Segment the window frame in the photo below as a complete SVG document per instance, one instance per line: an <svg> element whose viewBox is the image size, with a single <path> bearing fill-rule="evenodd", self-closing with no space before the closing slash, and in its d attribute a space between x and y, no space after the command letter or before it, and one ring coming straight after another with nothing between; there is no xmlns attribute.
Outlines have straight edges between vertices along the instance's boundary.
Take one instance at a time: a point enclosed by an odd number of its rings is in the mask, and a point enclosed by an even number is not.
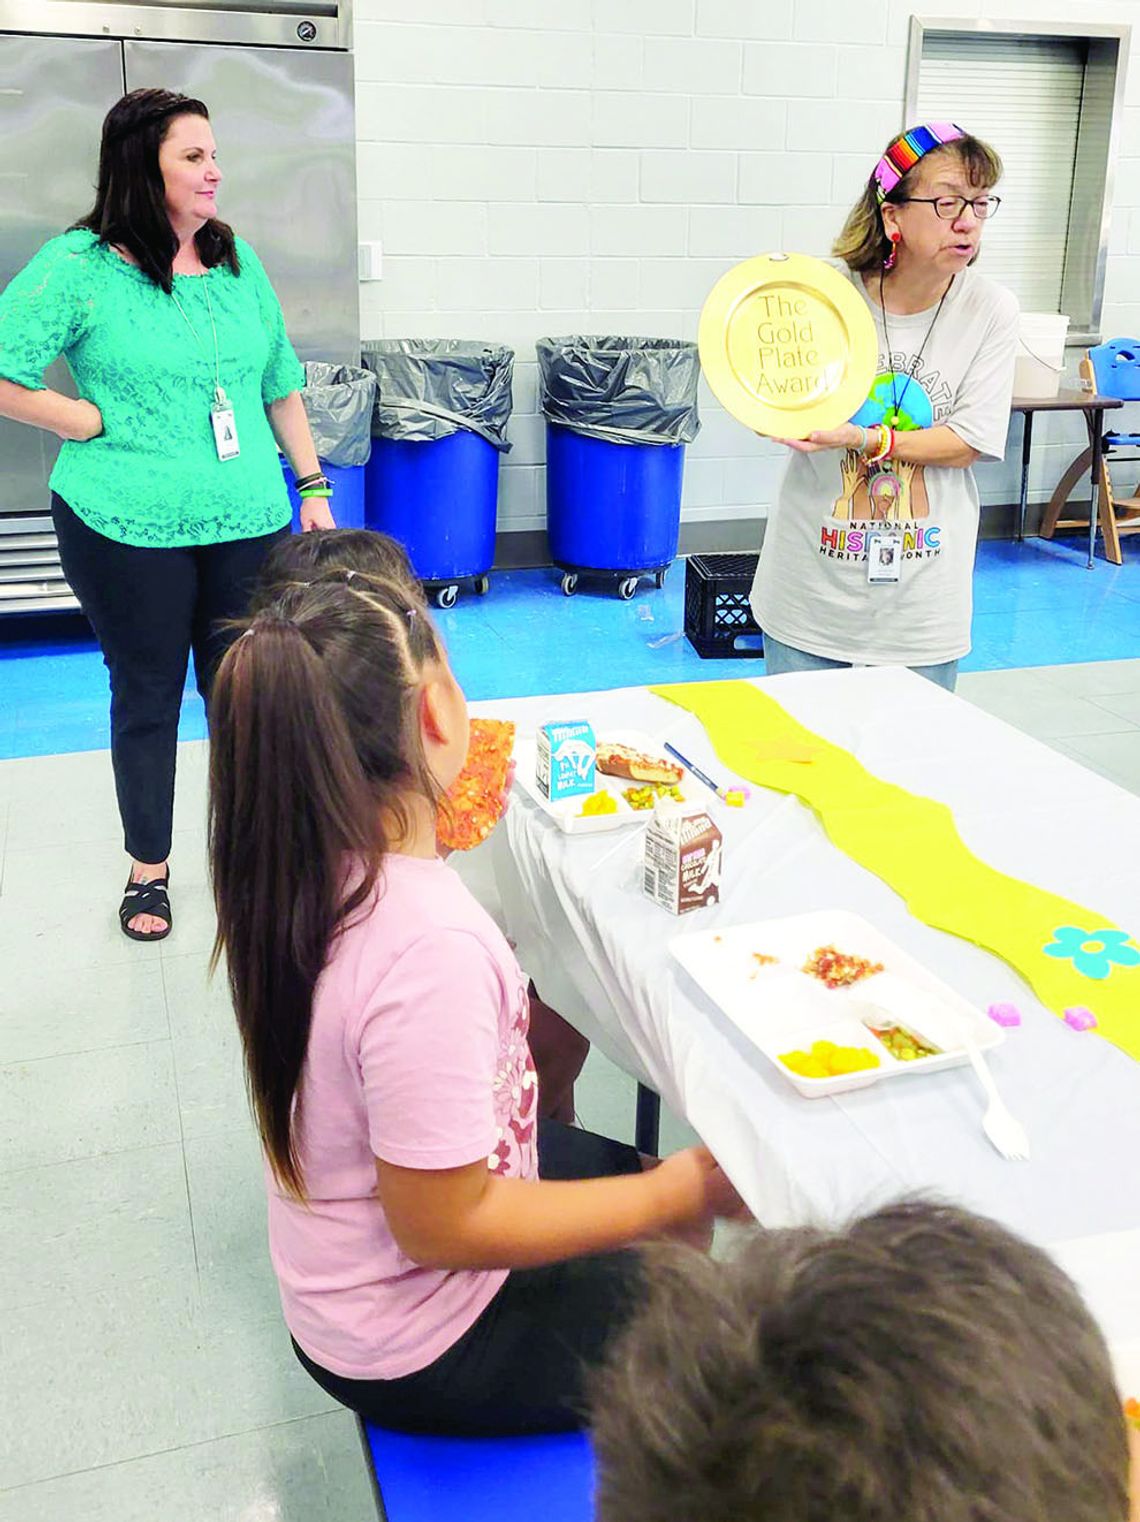
<svg viewBox="0 0 1140 1522"><path fill-rule="evenodd" d="M1082 311L1070 324L1066 345L1083 348L1100 343L1105 283L1119 146L1122 129L1131 28L1128 24L1037 21L997 21L912 16L910 20L904 96L904 127L916 121L924 40L930 35L967 38L982 35L1011 39L1028 38L1045 41L1083 41L1089 45L1085 69L1112 70L1112 93L1108 137L1104 152L1103 183L1093 187L1082 204L1074 196L1066 237L1067 253L1076 222L1097 227L1095 250L1079 275ZM1088 145L1093 128L1082 114L1077 133L1077 158Z"/></svg>

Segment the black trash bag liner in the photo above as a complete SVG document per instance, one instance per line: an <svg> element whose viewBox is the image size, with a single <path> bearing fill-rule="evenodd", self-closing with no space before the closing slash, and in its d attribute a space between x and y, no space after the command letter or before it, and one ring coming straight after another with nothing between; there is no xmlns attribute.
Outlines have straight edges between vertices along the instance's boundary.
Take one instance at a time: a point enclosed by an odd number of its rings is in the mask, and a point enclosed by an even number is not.
<svg viewBox="0 0 1140 1522"><path fill-rule="evenodd" d="M358 367L314 361L304 363L305 383L302 397L317 453L322 461L337 467L361 466L367 463L371 450L371 420L376 388L376 378L369 370Z"/></svg>
<svg viewBox="0 0 1140 1522"><path fill-rule="evenodd" d="M390 440L422 442L444 438L462 429L476 433L504 453L512 448L505 435L512 408L513 349L502 345L455 339L433 340L395 339L368 341L362 345L362 362L377 377L377 394L372 416L372 435Z"/></svg>
<svg viewBox="0 0 1140 1522"><path fill-rule="evenodd" d="M547 420L586 436L617 443L675 445L692 441L700 430L697 389L700 372L697 345L688 341L648 337L570 335L565 337L539 339L536 345L541 381L542 408Z"/></svg>

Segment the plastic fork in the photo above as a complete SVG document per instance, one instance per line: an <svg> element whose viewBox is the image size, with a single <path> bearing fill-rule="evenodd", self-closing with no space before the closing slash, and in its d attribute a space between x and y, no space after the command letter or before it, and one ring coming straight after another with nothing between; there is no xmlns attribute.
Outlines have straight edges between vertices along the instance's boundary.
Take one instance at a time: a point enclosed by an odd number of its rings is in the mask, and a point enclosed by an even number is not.
<svg viewBox="0 0 1140 1522"><path fill-rule="evenodd" d="M1026 1131L1011 1113L1001 1097L987 1064L972 1035L964 1027L960 1032L962 1043L975 1073L987 1096L989 1103L983 1117L983 1128L988 1138L999 1154L1008 1160L1028 1161L1030 1154L1029 1140Z"/></svg>

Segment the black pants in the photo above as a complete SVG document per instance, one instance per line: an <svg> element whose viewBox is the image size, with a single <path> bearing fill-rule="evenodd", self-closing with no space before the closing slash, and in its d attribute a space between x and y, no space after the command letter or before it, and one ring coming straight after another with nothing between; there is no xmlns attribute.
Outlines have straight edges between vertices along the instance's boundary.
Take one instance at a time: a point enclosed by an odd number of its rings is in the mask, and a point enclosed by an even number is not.
<svg viewBox="0 0 1140 1522"><path fill-rule="evenodd" d="M98 639L110 677L112 761L126 850L135 860L152 863L165 861L170 852L178 722L188 658L192 651L197 688L206 702L215 670L232 638L218 623L244 614L255 580L268 549L289 530L226 543L180 548L135 547L114 541L88 527L57 494L52 494L52 511L64 573Z"/></svg>
<svg viewBox="0 0 1140 1522"><path fill-rule="evenodd" d="M611 1336L625 1323L638 1301L641 1283L640 1255L629 1250L578 1258L542 1268L512 1271L496 1296L471 1329L427 1369L390 1381L347 1380L314 1364L294 1342L294 1350L302 1365L328 1394L377 1425L403 1431L472 1436L509 1435L563 1431L582 1426L585 1414L585 1376L602 1359ZM550 1121L539 1122L540 1175L545 1178L573 1179L639 1173L640 1159L634 1148Z"/></svg>

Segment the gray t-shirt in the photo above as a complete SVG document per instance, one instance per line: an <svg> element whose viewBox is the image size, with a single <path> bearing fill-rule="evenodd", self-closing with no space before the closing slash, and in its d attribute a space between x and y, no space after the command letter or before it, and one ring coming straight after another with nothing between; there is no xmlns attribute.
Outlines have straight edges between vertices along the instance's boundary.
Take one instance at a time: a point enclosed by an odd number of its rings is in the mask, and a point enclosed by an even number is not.
<svg viewBox="0 0 1140 1522"><path fill-rule="evenodd" d="M793 453L769 519L750 601L760 627L786 644L823 657L860 664L930 665L957 659L970 650L973 569L979 521L979 499L973 473L968 469L891 464L896 481L869 481L866 465L855 451L827 450L812 454ZM901 316L886 314L892 349L887 355L881 313L857 274L850 276L873 312L879 344L878 374L868 402L854 417L861 424L879 419L894 400L917 427L947 425L984 458L1001 459L1005 450L1017 339L1018 305L1012 294L971 269L957 275L915 369L915 362L936 310ZM868 533L899 533L900 580L871 583L868 579Z"/></svg>

